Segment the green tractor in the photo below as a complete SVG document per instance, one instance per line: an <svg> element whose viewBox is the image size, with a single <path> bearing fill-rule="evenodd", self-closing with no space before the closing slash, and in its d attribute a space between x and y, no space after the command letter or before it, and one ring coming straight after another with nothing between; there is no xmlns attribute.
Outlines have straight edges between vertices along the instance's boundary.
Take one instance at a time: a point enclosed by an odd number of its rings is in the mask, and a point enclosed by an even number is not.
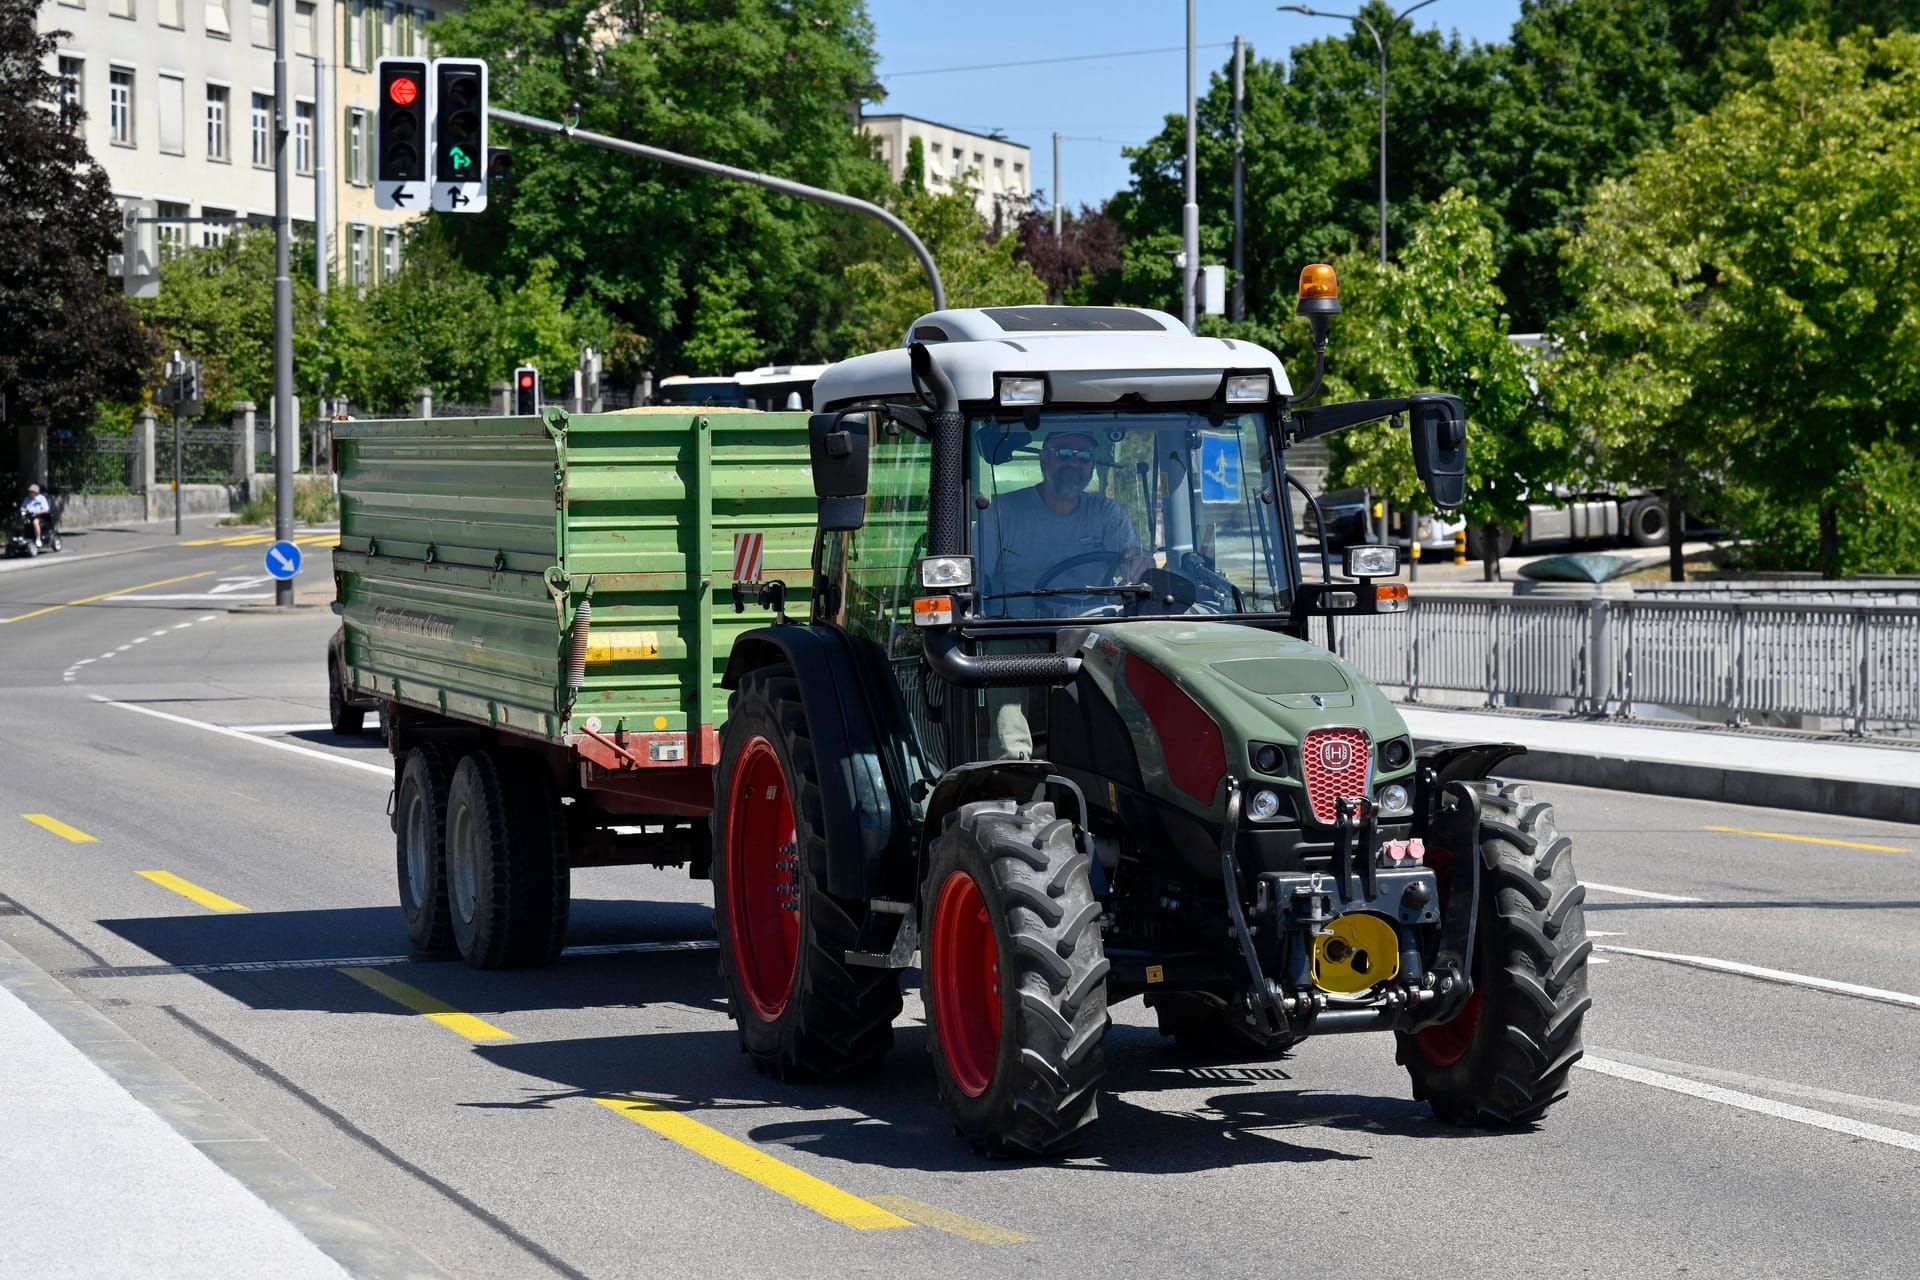
<svg viewBox="0 0 1920 1280"><path fill-rule="evenodd" d="M904 347L835 364L819 379L809 437L819 521L806 621L786 618L784 583L759 589L779 621L745 634L731 650L712 831L719 960L743 1048L760 1070L782 1078L841 1078L873 1068L891 1046L905 970L918 961L935 1077L959 1135L988 1153L1056 1153L1095 1119L1112 1004L1142 995L1167 1036L1198 1051L1276 1055L1314 1034L1392 1032L1414 1093L1446 1121L1499 1127L1532 1123L1563 1095L1588 1005L1583 893L1549 806L1487 772L1520 748L1494 744L1416 748L1399 713L1359 671L1308 640L1309 621L1406 609L1395 547L1347 547L1340 579L1302 581L1284 456L1294 443L1362 422L1404 419L1421 477L1440 508L1461 503L1465 476L1465 410L1446 394L1300 408L1321 383L1328 319L1339 310L1330 268L1304 274L1300 310L1313 321L1316 378L1296 397L1276 356L1244 342L1194 337L1165 313L1121 308L1036 306L938 311L915 322Z"/></svg>

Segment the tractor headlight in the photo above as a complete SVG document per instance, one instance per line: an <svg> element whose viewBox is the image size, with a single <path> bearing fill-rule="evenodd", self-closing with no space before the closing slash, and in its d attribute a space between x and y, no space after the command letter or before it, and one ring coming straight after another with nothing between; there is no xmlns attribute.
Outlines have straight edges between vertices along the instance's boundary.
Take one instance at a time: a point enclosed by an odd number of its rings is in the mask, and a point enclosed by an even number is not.
<svg viewBox="0 0 1920 1280"><path fill-rule="evenodd" d="M974 563L971 556L930 556L919 560L919 574L921 587L931 590L947 590L971 586L974 580Z"/></svg>
<svg viewBox="0 0 1920 1280"><path fill-rule="evenodd" d="M1361 578L1391 576L1399 571L1399 550L1397 546L1381 544L1350 545L1345 552L1344 572L1347 576Z"/></svg>
<svg viewBox="0 0 1920 1280"><path fill-rule="evenodd" d="M1382 817L1399 816L1408 813L1411 807L1409 793L1403 785L1395 783L1381 787L1376 796L1377 806Z"/></svg>
<svg viewBox="0 0 1920 1280"><path fill-rule="evenodd" d="M1254 793L1248 805L1248 812L1253 819L1263 821L1271 820L1281 813L1281 800L1277 793L1265 788Z"/></svg>
<svg viewBox="0 0 1920 1280"><path fill-rule="evenodd" d="M1272 379L1268 373L1232 375L1225 378L1224 399L1226 403L1264 403L1272 398Z"/></svg>
<svg viewBox="0 0 1920 1280"><path fill-rule="evenodd" d="M1250 752L1252 765L1260 773L1273 776L1284 776L1287 771L1287 760L1285 750L1280 746L1269 743L1254 743Z"/></svg>
<svg viewBox="0 0 1920 1280"><path fill-rule="evenodd" d="M1002 376L997 380L996 399L1001 406L1017 406L1040 405L1045 402L1045 381L1043 377L1033 376Z"/></svg>
<svg viewBox="0 0 1920 1280"><path fill-rule="evenodd" d="M1380 747L1380 756L1382 765L1389 770L1397 770L1405 767L1412 758L1412 750L1410 742L1405 738L1397 738L1388 741Z"/></svg>

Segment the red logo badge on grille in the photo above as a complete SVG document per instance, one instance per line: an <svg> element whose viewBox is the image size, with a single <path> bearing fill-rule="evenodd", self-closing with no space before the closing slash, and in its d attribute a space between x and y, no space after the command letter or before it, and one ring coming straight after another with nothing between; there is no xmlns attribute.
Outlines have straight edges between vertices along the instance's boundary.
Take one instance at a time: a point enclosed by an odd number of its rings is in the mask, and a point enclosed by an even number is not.
<svg viewBox="0 0 1920 1280"><path fill-rule="evenodd" d="M1334 772L1343 772L1351 766L1354 758L1352 745L1347 741L1337 738L1325 738L1319 745L1319 756L1321 765L1328 770Z"/></svg>

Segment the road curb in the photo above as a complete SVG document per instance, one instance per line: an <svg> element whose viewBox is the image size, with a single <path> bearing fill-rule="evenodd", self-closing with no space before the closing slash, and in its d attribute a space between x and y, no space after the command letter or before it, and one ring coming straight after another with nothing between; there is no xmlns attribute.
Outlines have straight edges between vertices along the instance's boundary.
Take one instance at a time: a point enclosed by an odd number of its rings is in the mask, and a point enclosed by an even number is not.
<svg viewBox="0 0 1920 1280"><path fill-rule="evenodd" d="M1532 781L1555 782L1636 793L1920 824L1920 788L1851 780L1764 772L1715 766L1644 761L1614 756L1532 750L1501 763L1495 771L1501 776ZM1416 739L1417 746L1438 745L1439 739Z"/></svg>

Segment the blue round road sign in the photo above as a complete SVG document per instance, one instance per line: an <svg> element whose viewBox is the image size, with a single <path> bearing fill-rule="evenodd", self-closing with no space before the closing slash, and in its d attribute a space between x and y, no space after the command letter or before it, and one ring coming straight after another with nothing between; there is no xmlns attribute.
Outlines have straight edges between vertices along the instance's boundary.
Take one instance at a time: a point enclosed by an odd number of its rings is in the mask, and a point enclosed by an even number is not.
<svg viewBox="0 0 1920 1280"><path fill-rule="evenodd" d="M275 578L284 580L293 578L301 568L302 554L298 545L289 539L273 543L265 552L265 565L267 572Z"/></svg>

